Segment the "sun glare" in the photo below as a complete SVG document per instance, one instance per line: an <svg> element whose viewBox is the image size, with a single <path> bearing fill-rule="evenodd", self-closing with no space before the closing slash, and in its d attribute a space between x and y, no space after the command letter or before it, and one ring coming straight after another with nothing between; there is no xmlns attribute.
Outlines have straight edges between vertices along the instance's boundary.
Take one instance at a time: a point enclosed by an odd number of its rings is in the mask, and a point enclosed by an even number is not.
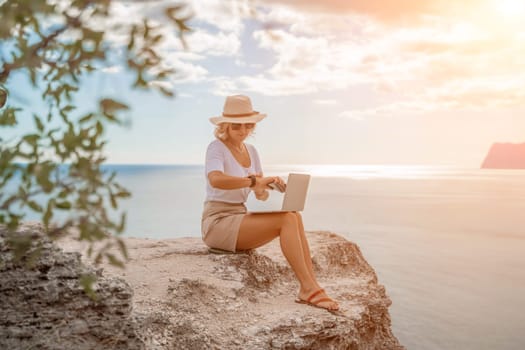
<svg viewBox="0 0 525 350"><path fill-rule="evenodd" d="M495 0L495 5L497 9L503 16L508 17L517 17L525 15L525 0Z"/></svg>

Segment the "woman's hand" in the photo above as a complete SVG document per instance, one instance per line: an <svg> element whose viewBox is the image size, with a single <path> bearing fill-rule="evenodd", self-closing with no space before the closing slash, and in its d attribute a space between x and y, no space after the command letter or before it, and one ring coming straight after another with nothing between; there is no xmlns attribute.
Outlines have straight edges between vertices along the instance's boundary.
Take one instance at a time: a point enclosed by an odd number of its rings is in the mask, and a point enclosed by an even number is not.
<svg viewBox="0 0 525 350"><path fill-rule="evenodd" d="M274 179L273 183L272 188L277 190L282 193L285 192L286 188L286 184L284 180L280 177L276 176L278 177L273 177Z"/></svg>
<svg viewBox="0 0 525 350"><path fill-rule="evenodd" d="M255 195L256 199L263 201L266 201L269 197L269 192L267 190L263 190L265 191L259 193L255 192Z"/></svg>
<svg viewBox="0 0 525 350"><path fill-rule="evenodd" d="M275 181L275 177L263 177L260 175L256 175L256 181L255 185L253 189L255 195L258 200L266 200L269 196L268 187L269 189L268 184L269 184Z"/></svg>

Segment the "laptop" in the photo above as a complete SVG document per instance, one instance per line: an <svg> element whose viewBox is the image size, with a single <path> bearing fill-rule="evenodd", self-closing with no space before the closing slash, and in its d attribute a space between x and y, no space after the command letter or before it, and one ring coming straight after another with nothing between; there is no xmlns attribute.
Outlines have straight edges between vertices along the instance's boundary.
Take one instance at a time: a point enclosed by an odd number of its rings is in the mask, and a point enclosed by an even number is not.
<svg viewBox="0 0 525 350"><path fill-rule="evenodd" d="M269 213L286 212L294 212L303 211L310 179L310 175L306 174L290 173L288 179L286 186L286 190L284 194L281 208L271 208L257 209L253 211L248 211L248 213L255 214ZM272 191L271 195L275 195ZM280 192L274 191L276 193Z"/></svg>

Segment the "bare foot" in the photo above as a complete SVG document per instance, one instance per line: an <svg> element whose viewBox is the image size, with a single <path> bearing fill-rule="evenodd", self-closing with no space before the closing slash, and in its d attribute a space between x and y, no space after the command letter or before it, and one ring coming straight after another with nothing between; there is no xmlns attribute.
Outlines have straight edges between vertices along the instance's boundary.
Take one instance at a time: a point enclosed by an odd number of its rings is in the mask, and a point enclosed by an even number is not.
<svg viewBox="0 0 525 350"><path fill-rule="evenodd" d="M327 295L323 288L316 291L308 295L302 292L299 293L299 297L296 302L316 307L325 309L329 311L336 311L340 309L338 303L329 297Z"/></svg>

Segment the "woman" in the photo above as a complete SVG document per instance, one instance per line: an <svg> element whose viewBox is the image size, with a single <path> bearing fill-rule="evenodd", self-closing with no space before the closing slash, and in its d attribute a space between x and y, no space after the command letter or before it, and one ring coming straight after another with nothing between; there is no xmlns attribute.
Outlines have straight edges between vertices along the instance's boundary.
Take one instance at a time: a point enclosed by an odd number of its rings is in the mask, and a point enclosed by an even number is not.
<svg viewBox="0 0 525 350"><path fill-rule="evenodd" d="M297 302L335 311L339 308L338 304L327 295L317 282L314 273L308 244L304 231L301 215L296 212L253 214L248 213L245 204L251 190L258 200L267 200L271 183L284 184L280 177L263 177L259 156L254 146L243 142L253 133L256 123L267 116L253 110L250 99L242 95L234 95L226 98L222 116L209 118L211 122L216 125L215 140L211 142L207 149L205 170L207 179L207 195L202 218L202 232L204 241L209 247L232 251L247 250L259 247L279 237L282 251L300 283L300 287Z"/></svg>

